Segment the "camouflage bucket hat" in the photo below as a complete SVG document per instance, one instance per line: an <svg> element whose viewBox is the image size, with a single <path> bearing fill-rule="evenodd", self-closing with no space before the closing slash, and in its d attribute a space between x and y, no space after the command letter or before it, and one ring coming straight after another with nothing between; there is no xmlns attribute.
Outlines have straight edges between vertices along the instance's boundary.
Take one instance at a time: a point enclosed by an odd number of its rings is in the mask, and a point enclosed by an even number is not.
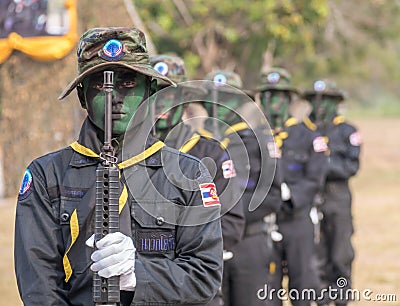
<svg viewBox="0 0 400 306"><path fill-rule="evenodd" d="M194 93L202 94L206 94L207 90L192 83L187 81L187 77L186 72L184 61L181 57L169 55L158 55L150 57L150 63L156 71L167 77L176 83L180 83L179 86L183 89L188 90ZM165 87L171 84L161 80L158 84L159 87Z"/></svg>
<svg viewBox="0 0 400 306"><path fill-rule="evenodd" d="M165 55L150 56L150 63L153 68L158 72L163 75L167 77L176 83L178 83L186 81L186 73L183 59L177 56ZM159 85L171 85L164 81L160 81Z"/></svg>
<svg viewBox="0 0 400 306"><path fill-rule="evenodd" d="M111 28L94 28L87 31L81 36L77 52L78 62L78 75L64 90L59 97L60 100L68 96L71 92L86 76L109 67L117 67L126 68L154 78L160 79L170 84L175 86L174 82L154 69L150 64L149 57L147 51L145 36L143 32L135 28L109 27Z"/></svg>
<svg viewBox="0 0 400 306"><path fill-rule="evenodd" d="M216 71L211 72L206 75L205 79L209 81L213 81L214 85L218 88L219 91L232 92L236 93L239 91L234 89L233 90L230 86L234 87L237 89L242 90L243 84L240 76L236 73L232 71L220 70ZM214 88L208 88L210 90Z"/></svg>
<svg viewBox="0 0 400 306"><path fill-rule="evenodd" d="M313 88L308 90L304 91L303 95L302 95L304 99L308 100L315 96L319 94L323 96L327 96L332 97L337 99L337 102L343 101L345 98L345 93L339 89L338 89L336 85L333 81L324 79L325 80L318 80L313 83Z"/></svg>
<svg viewBox="0 0 400 306"><path fill-rule="evenodd" d="M291 85L291 77L289 73L285 69L281 68L272 68L265 72L261 73L259 80L259 85L258 83L257 91L261 91L276 90L287 91L296 93L299 91Z"/></svg>

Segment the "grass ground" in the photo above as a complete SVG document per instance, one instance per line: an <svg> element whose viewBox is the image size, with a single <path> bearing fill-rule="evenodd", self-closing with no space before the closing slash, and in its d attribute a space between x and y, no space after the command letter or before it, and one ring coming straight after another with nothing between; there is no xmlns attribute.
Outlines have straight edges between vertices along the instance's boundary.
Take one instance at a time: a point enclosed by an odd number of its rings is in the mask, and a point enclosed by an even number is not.
<svg viewBox="0 0 400 306"><path fill-rule="evenodd" d="M357 119L353 121L362 133L364 142L361 159L361 170L351 183L354 199L353 205L355 232L353 239L356 255L354 266L354 287L362 292L371 291L371 299L385 298L390 298L396 295L397 302L384 302L361 300L351 304L355 306L384 305L400 305L400 209L400 118L370 118L366 119ZM13 268L13 229L15 210L15 199L0 199L0 295L8 306L22 305L18 295Z"/></svg>

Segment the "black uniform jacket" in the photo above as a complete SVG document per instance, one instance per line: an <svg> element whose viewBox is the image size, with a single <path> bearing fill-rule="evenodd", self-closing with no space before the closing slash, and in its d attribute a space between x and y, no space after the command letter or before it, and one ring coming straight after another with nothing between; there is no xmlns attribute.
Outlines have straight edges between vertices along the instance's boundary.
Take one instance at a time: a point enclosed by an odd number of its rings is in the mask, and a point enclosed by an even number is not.
<svg viewBox="0 0 400 306"><path fill-rule="evenodd" d="M245 222L242 202L240 196L240 192L235 172L235 167L228 154L220 145L219 141L213 139L211 135L209 136L192 131L188 125L181 124L169 133L165 142L168 146L172 147L201 159L208 169L215 183L221 203L221 221L224 249L229 250L238 242L242 239Z"/></svg>
<svg viewBox="0 0 400 306"><path fill-rule="evenodd" d="M252 129L244 122L238 122L230 127L225 133L225 138L222 142L231 156L235 164L237 174L241 191L244 194L242 198L244 207L246 222L247 224L262 221L263 217L271 213L277 212L280 206L280 179L276 170L277 162L277 158L276 149L272 135L267 129Z"/></svg>
<svg viewBox="0 0 400 306"><path fill-rule="evenodd" d="M361 145L361 136L355 127L346 122L344 116L335 116L330 124L326 128L325 136L328 138L328 146L330 151L328 172L327 177L327 182L336 181L346 181L357 173L359 169L359 160Z"/></svg>
<svg viewBox="0 0 400 306"><path fill-rule="evenodd" d="M143 159L131 165L127 160L121 172L123 185L128 186L127 200L124 209L128 208L128 222L131 226L131 235L137 250L135 268L137 282L132 305L203 305L215 295L221 283L222 271L222 241L220 219L220 205L208 205L209 201L203 199L198 186L204 184L205 192L212 181L207 170L197 159L162 145L154 139L149 141ZM92 305L92 274L90 270L92 249L86 246L85 242L93 233L93 215L95 199L95 172L100 159L95 156L101 150L94 126L87 119L82 128L78 143L34 160L29 166L20 191L16 214L15 237L15 266L19 291L25 305Z"/></svg>
<svg viewBox="0 0 400 306"><path fill-rule="evenodd" d="M326 143L322 136L316 131L316 126L312 125L307 125L294 118L289 118L285 123L284 131L275 135L275 140L281 150L280 168L282 180L288 185L291 193L291 197L290 202L293 207L293 211L311 208L315 195L321 189L326 173L328 164L327 149Z"/></svg>

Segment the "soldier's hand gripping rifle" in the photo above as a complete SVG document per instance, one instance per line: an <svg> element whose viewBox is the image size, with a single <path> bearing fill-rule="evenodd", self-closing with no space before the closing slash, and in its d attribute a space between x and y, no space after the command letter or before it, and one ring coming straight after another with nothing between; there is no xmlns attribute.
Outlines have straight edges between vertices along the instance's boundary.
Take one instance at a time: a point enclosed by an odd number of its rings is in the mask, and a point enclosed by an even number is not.
<svg viewBox="0 0 400 306"><path fill-rule="evenodd" d="M108 234L119 231L119 171L116 165L117 158L114 155L114 149L111 143L112 135L112 103L113 81L113 71L104 71L104 82L103 86L105 95L105 117L104 130L105 136L104 141L104 145L100 154L102 162L98 167L96 171L96 192L95 215L95 243ZM117 305L120 300L119 275L108 278L101 278L96 271L93 276L93 300L96 305Z"/></svg>

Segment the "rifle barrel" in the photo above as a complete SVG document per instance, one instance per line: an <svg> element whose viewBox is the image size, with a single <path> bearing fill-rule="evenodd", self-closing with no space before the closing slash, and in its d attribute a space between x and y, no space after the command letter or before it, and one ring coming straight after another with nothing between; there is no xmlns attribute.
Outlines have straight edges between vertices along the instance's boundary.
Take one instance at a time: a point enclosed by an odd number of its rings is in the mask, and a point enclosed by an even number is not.
<svg viewBox="0 0 400 306"><path fill-rule="evenodd" d="M104 130L105 134L104 145L104 149L105 153L110 153L110 150L112 150L111 140L112 138L112 93L114 85L113 86L114 72L112 71L104 71L104 81L103 85L105 96L105 119Z"/></svg>

